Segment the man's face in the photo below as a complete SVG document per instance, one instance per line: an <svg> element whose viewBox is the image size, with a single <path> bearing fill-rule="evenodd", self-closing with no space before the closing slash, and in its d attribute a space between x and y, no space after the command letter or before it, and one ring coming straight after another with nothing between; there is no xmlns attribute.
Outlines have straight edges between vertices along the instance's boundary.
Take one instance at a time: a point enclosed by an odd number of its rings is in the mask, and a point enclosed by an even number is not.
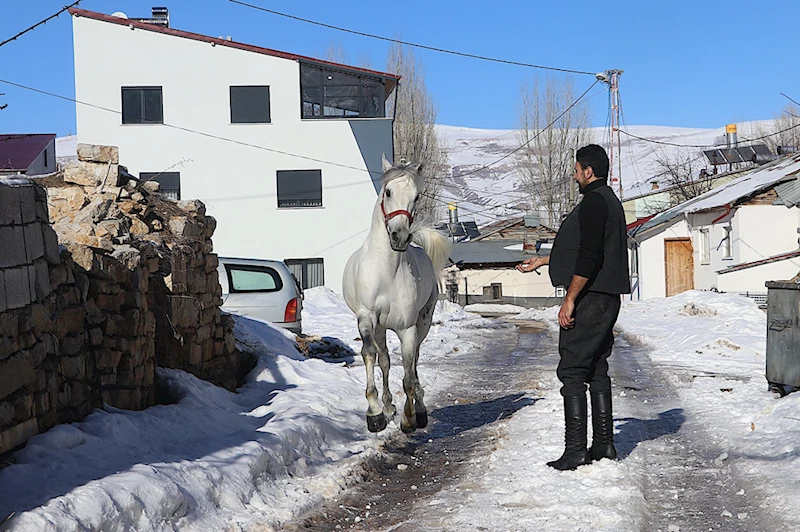
<svg viewBox="0 0 800 532"><path fill-rule="evenodd" d="M575 162L575 172L573 178L578 184L582 190L588 183L590 179L594 176L592 168L588 167L584 168L579 162Z"/></svg>

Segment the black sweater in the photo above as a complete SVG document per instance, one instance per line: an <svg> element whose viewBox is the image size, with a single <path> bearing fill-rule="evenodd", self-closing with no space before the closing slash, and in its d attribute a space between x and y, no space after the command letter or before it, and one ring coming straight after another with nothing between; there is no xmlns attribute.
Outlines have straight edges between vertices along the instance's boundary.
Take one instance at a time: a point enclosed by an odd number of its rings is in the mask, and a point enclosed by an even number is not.
<svg viewBox="0 0 800 532"><path fill-rule="evenodd" d="M605 180L598 180L590 184L581 191L584 196L581 203L569 214L562 224L555 239L549 262L549 272L553 286L569 286L574 274L590 279L584 290L617 294L630 293L627 247L627 236L624 213L621 204Z"/></svg>

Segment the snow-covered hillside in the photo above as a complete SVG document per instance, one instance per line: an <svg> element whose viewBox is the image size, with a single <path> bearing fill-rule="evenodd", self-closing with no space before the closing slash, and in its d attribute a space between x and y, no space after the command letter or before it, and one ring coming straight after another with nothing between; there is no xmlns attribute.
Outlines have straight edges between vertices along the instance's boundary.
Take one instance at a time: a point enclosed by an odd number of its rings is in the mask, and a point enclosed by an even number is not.
<svg viewBox="0 0 800 532"><path fill-rule="evenodd" d="M451 175L441 195L444 201L457 203L460 221L476 221L479 226L510 216L520 215L525 211L526 197L516 170L516 155L507 155L521 145L514 130L488 130L439 125L437 130L448 152ZM621 168L615 163L615 173L621 175L626 197L634 196L651 189L650 179L659 172L654 163L660 153L672 159L677 155L702 157L703 148L695 146L725 145L725 129L724 125L718 128L705 129L658 126L629 126L622 129L631 135L622 134ZM773 120L737 123L739 141L742 145L749 139L760 136L773 125ZM592 128L593 141L608 148L608 130L604 128ZM705 164L704 158L697 162Z"/></svg>

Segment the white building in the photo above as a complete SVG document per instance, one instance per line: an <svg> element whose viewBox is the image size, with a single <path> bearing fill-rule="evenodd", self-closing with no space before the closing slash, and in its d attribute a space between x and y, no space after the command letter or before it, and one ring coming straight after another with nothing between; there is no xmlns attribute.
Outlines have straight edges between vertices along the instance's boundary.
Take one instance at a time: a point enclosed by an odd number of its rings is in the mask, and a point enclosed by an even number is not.
<svg viewBox="0 0 800 532"><path fill-rule="evenodd" d="M285 260L306 287L323 284L339 292L345 262L366 236L378 190L382 155L392 160L392 120L385 112L386 99L397 85L399 77L169 28L168 13L146 22L72 8L77 112L78 142L119 146L120 161L133 176L160 181L162 191L182 200L200 198L218 223L214 238L215 252L221 255Z"/></svg>
<svg viewBox="0 0 800 532"><path fill-rule="evenodd" d="M800 258L797 253L800 222L800 181L800 155L783 158L747 172L730 182L629 228L633 298L665 297L693 289L740 293L762 298L766 295L765 281L791 279L800 272Z"/></svg>

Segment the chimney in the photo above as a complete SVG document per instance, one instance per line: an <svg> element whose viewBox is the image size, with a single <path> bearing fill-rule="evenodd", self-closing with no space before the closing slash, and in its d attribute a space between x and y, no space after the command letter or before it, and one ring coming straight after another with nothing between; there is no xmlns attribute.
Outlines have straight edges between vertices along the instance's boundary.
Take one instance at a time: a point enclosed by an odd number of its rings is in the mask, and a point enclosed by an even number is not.
<svg viewBox="0 0 800 532"><path fill-rule="evenodd" d="M161 25L165 27L169 27L169 12L167 7L152 7L152 18L154 21L158 21L159 25Z"/></svg>
<svg viewBox="0 0 800 532"><path fill-rule="evenodd" d="M727 124L726 127L726 139L728 148L733 148L738 145L737 132L737 128L736 124Z"/></svg>
<svg viewBox="0 0 800 532"><path fill-rule="evenodd" d="M458 213L457 206L455 202L449 202L448 205L449 217L449 221L451 224L458 223Z"/></svg>
<svg viewBox="0 0 800 532"><path fill-rule="evenodd" d="M651 190L657 190L659 189L659 185L658 181L652 181L651 184Z"/></svg>

